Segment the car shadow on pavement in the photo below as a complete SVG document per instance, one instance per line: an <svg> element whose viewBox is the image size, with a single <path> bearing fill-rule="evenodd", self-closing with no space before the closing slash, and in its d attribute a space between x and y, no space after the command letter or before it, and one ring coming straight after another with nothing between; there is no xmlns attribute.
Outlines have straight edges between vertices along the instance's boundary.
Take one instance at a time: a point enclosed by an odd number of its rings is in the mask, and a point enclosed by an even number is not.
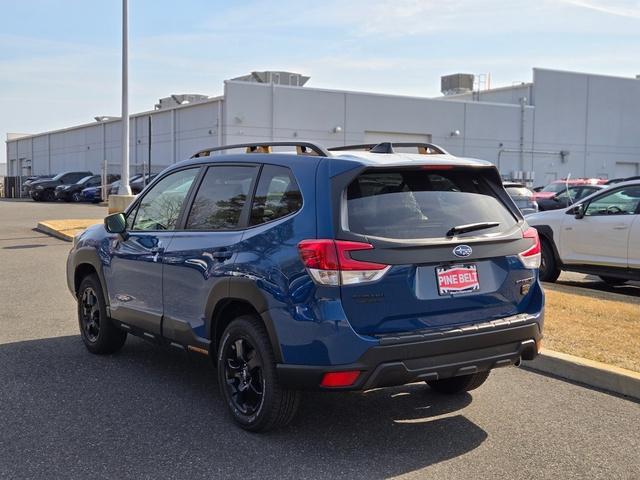
<svg viewBox="0 0 640 480"><path fill-rule="evenodd" d="M0 478L336 478L384 478L414 471L467 453L479 446L487 437L487 433L459 412L473 400L470 394L448 397L433 393L426 385L418 384L358 393L304 393L298 417L290 427L263 435L244 432L231 423L218 390L215 373L207 358L197 358L130 338L121 353L110 356L95 356L86 352L78 335L0 344Z"/></svg>
<svg viewBox="0 0 640 480"><path fill-rule="evenodd" d="M627 284L618 286L611 286L600 280L595 277L591 282L591 278L587 277L589 281L558 280L555 285L569 287L579 287L577 288L572 288L571 293L584 296L591 297L594 291L599 292L610 293L632 297L640 298L640 284L637 282L631 282Z"/></svg>

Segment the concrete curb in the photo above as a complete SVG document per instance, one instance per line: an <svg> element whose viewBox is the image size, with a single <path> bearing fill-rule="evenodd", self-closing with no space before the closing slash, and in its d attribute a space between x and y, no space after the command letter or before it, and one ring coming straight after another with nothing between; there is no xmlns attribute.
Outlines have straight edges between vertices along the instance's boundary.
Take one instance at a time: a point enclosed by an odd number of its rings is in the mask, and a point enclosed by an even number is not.
<svg viewBox="0 0 640 480"><path fill-rule="evenodd" d="M62 220L50 220L38 222L36 229L41 232L69 242L73 241L74 236L83 231L90 226L101 223L103 219L66 219Z"/></svg>
<svg viewBox="0 0 640 480"><path fill-rule="evenodd" d="M550 374L600 389L629 397L640 401L640 374L629 370L555 351L544 349L535 360L523 362L524 367L537 371Z"/></svg>
<svg viewBox="0 0 640 480"><path fill-rule="evenodd" d="M72 235L61 230L58 230L46 222L38 222L36 229L41 232L49 235L69 242L73 241L73 235Z"/></svg>

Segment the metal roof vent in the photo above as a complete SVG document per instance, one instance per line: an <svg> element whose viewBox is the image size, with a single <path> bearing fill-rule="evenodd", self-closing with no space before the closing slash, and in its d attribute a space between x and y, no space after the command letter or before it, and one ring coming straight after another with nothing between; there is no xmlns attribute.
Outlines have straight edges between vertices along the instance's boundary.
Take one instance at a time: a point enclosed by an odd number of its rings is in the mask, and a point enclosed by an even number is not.
<svg viewBox="0 0 640 480"><path fill-rule="evenodd" d="M253 71L250 74L230 79L234 81L242 81L256 83L271 84L302 87L311 77L297 73L285 71Z"/></svg>

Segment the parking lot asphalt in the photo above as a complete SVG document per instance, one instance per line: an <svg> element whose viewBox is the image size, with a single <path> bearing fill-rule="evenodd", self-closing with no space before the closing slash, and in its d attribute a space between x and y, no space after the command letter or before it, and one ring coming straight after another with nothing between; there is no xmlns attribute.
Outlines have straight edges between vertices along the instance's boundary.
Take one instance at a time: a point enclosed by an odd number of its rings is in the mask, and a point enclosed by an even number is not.
<svg viewBox="0 0 640 480"><path fill-rule="evenodd" d="M633 297L640 298L640 282L636 281L632 281L620 286L609 286L598 277L593 275L588 275L572 272L562 272L556 283L561 285L583 289L595 290Z"/></svg>
<svg viewBox="0 0 640 480"><path fill-rule="evenodd" d="M495 370L486 384L474 392L454 398L437 395L419 384L355 394L305 394L297 421L286 429L264 435L248 434L229 423L213 372L207 360L176 353L130 338L121 353L111 356L94 356L87 353L77 333L74 300L66 289L64 263L70 244L33 231L37 220L104 216L106 209L90 205L48 204L0 201L0 478L191 478L392 478L622 478L640 478L640 404L518 368Z"/></svg>

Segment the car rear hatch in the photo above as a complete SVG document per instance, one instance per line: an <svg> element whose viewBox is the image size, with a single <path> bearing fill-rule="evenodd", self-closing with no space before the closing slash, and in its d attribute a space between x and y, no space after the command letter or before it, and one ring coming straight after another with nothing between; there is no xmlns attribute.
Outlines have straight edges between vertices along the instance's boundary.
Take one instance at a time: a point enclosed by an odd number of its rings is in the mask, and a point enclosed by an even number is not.
<svg viewBox="0 0 640 480"><path fill-rule="evenodd" d="M365 168L359 172L350 172L334 179L342 193L336 227L336 248L339 261L346 264L347 274L343 270L340 284L343 307L354 330L362 334L375 335L445 328L457 325L485 322L526 312L539 260L539 243L535 230L528 228L501 185L499 175L495 167L447 165L424 166Z"/></svg>

